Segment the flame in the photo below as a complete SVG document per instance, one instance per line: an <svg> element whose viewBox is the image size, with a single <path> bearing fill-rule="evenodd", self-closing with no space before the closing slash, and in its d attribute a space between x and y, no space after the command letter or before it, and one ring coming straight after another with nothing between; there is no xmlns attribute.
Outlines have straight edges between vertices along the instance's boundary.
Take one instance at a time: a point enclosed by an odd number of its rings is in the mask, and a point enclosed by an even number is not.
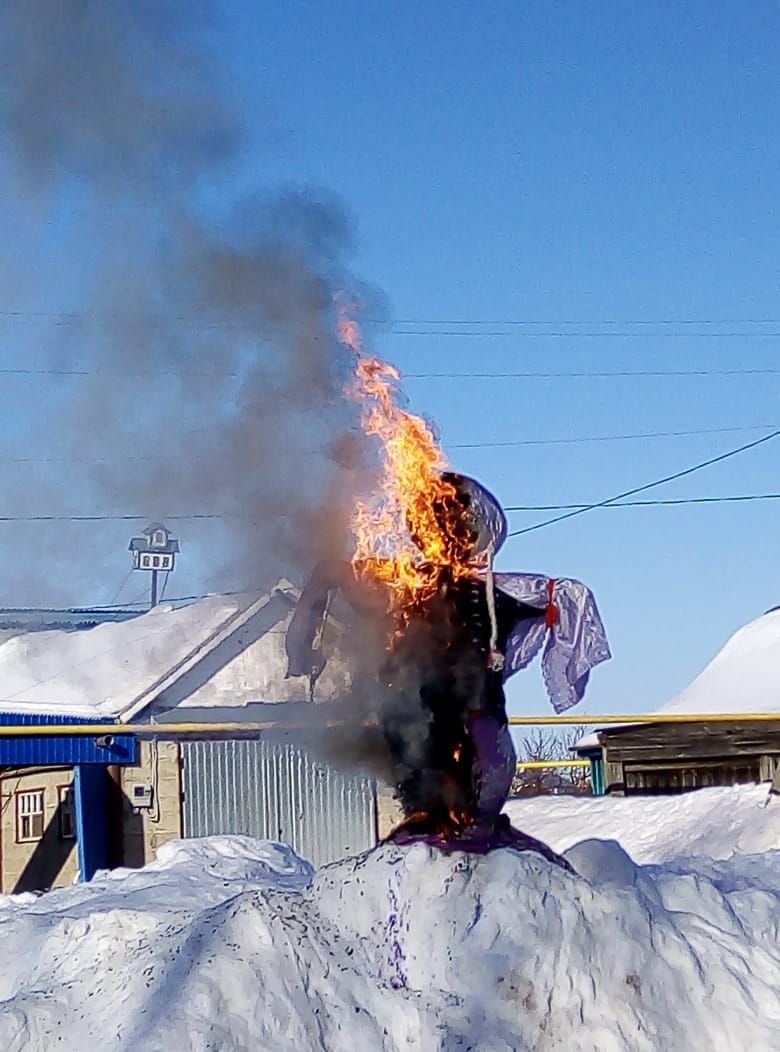
<svg viewBox="0 0 780 1052"><path fill-rule="evenodd" d="M351 528L355 544L351 562L357 576L377 581L387 589L389 610L404 622L411 607L434 592L444 567L455 577L473 572L455 538L442 528L442 508L457 497L455 486L441 476L448 462L426 420L400 407L400 372L388 363L366 354L360 329L354 317L355 304L338 303L337 338L354 354L354 375L345 392L360 405L363 432L378 440L381 464L376 492L370 498L358 501L352 513Z"/></svg>

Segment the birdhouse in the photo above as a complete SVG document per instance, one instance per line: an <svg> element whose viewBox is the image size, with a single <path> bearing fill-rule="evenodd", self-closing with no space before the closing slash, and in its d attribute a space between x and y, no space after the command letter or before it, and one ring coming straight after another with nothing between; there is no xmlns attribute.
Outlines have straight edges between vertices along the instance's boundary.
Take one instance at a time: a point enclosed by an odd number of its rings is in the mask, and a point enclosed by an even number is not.
<svg viewBox="0 0 780 1052"><path fill-rule="evenodd" d="M143 532L143 536L132 538L129 545L129 549L133 555L133 569L164 572L173 571L175 556L180 550L178 540L172 537L169 530L163 525L159 523L151 523Z"/></svg>

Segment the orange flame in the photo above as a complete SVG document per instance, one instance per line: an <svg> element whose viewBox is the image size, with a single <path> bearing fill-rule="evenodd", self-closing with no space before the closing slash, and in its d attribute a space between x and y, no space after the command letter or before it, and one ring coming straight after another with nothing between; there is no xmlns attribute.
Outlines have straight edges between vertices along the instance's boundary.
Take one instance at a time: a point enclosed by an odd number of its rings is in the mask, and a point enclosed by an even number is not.
<svg viewBox="0 0 780 1052"><path fill-rule="evenodd" d="M381 464L377 488L371 499L357 501L350 524L355 542L352 563L356 575L373 579L387 587L389 610L403 621L414 603L434 591L443 567L447 566L455 577L470 572L442 527L442 501L456 497L455 486L441 477L448 463L430 427L422 418L403 410L399 404L400 372L386 362L366 355L359 327L353 316L354 304L339 304L338 337L354 354L354 375L346 394L360 404L362 430L379 441Z"/></svg>

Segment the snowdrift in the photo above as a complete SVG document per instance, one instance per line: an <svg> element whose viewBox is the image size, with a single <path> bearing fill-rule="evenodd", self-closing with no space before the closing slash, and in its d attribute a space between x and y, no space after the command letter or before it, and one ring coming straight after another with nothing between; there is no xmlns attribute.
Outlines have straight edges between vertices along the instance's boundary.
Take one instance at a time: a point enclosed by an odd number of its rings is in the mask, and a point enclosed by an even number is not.
<svg viewBox="0 0 780 1052"><path fill-rule="evenodd" d="M586 838L613 839L619 842L635 861L643 863L663 862L678 856L705 854L713 858L726 858L733 854L753 854L780 848L780 798L769 796L768 786L764 784L702 789L674 796L591 797L547 796L510 800L504 808L514 825L533 836L542 839L560 853Z"/></svg>
<svg viewBox="0 0 780 1052"><path fill-rule="evenodd" d="M388 845L314 873L285 846L227 837L168 844L155 864L35 898L25 896L1 900L0 1047L7 1052L69 1050L273 1052L473 1049L480 1052L670 1052L780 1048L780 853L638 867L615 842L587 841L567 853L579 875L572 875L538 857L502 850L481 858L442 855L422 845L404 849Z"/></svg>

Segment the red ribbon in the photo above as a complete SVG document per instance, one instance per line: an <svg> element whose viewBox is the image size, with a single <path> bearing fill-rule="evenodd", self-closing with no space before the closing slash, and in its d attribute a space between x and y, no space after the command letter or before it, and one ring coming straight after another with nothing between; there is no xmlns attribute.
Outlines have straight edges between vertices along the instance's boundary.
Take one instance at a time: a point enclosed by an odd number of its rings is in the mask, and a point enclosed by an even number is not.
<svg viewBox="0 0 780 1052"><path fill-rule="evenodd" d="M553 596L555 584L555 579L549 579L547 586L547 605L545 611L545 626L550 631L559 620L559 611L553 600Z"/></svg>

